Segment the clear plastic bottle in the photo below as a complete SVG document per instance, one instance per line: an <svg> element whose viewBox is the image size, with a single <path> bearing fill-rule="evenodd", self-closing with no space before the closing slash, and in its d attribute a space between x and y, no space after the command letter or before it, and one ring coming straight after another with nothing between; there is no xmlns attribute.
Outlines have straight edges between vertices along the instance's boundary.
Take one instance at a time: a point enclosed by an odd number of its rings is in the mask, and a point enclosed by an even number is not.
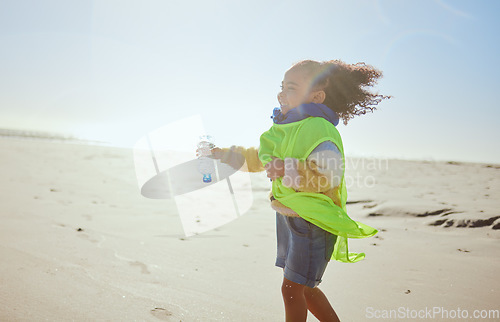
<svg viewBox="0 0 500 322"><path fill-rule="evenodd" d="M209 135L200 136L198 146L197 144L198 150L198 170L203 176L203 182L208 183L212 182L212 175L215 171L215 167L213 158L208 157L211 155L211 150L216 146L213 142L213 138Z"/></svg>

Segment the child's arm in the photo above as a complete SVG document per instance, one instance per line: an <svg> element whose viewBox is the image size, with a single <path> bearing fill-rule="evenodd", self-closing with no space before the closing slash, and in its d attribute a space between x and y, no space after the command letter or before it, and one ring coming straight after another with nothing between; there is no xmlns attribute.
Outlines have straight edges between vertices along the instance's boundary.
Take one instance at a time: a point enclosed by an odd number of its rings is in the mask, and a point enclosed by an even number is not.
<svg viewBox="0 0 500 322"><path fill-rule="evenodd" d="M278 158L273 158L273 160L267 163L265 167L265 169L267 173L267 177L271 179L272 180L274 180L285 175L284 168L284 161Z"/></svg>
<svg viewBox="0 0 500 322"><path fill-rule="evenodd" d="M216 148L212 149L212 156L216 159L220 159L224 163L228 164L235 169L247 172L260 172L265 170L258 156L258 149L253 147L249 148L245 148L240 146L232 146L229 148ZM243 167L245 160L247 166Z"/></svg>
<svg viewBox="0 0 500 322"><path fill-rule="evenodd" d="M290 158L286 158L284 162L284 169L283 184L298 191L309 192L327 192L338 186L341 182L344 167L342 157L339 150L334 143L330 141L326 141L317 146L304 162L297 159Z"/></svg>

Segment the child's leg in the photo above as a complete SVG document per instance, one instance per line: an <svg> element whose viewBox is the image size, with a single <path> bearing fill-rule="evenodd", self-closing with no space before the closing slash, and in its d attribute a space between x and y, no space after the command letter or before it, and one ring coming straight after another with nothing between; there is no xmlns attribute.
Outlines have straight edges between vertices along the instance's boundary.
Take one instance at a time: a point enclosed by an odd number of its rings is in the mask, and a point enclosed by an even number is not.
<svg viewBox="0 0 500 322"><path fill-rule="evenodd" d="M336 322L340 321L336 313L323 292L317 287L313 288L308 287L304 287L304 294L306 301L308 310L319 320L323 322Z"/></svg>
<svg viewBox="0 0 500 322"><path fill-rule="evenodd" d="M308 309L304 289L308 287L296 283L284 278L282 285L282 294L284 302L285 310L286 322L305 322L307 318L307 311Z"/></svg>
<svg viewBox="0 0 500 322"><path fill-rule="evenodd" d="M324 294L318 289L313 287L319 283L333 252L336 236L325 231L299 217L287 217L277 213L277 229L278 251L276 265L284 269L284 277L282 287L282 293L285 307L286 321L306 321L308 309L322 321L339 321L338 317Z"/></svg>
<svg viewBox="0 0 500 322"><path fill-rule="evenodd" d="M336 322L340 321L334 310L323 292L318 287L312 288L296 283L284 278L282 286L282 292L285 308L286 322L293 322L298 321L302 322L306 321L308 309L318 320L324 322Z"/></svg>

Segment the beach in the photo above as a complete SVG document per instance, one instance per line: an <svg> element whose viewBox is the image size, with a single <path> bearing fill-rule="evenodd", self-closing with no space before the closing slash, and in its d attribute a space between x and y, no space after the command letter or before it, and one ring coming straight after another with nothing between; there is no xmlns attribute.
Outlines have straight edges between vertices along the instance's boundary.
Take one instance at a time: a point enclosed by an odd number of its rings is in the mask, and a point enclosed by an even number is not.
<svg viewBox="0 0 500 322"><path fill-rule="evenodd" d="M69 142L0 137L1 218L0 233L0 321L284 321L281 293L282 271L274 265L276 249L275 215L268 202L270 183L264 173L250 174L253 202L250 208L238 218L222 226L194 236L186 237L174 201L170 199L149 199L142 196L136 174L133 150ZM377 228L380 232L372 238L350 241L350 250L367 254L362 262L351 264L331 262L320 285L342 321L400 321L408 319L498 321L500 306L500 258L500 165L449 161L418 161L351 158L347 163L348 211L351 218ZM318 321L310 314L307 321Z"/></svg>

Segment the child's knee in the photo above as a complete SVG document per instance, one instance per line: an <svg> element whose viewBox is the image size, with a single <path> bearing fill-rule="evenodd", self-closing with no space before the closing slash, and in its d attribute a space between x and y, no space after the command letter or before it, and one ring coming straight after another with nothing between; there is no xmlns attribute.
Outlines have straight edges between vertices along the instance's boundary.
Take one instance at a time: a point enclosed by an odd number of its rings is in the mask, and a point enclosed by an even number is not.
<svg viewBox="0 0 500 322"><path fill-rule="evenodd" d="M291 297L295 295L299 295L304 294L304 289L308 287L305 286L291 281L285 278L284 277L281 289L283 297Z"/></svg>

